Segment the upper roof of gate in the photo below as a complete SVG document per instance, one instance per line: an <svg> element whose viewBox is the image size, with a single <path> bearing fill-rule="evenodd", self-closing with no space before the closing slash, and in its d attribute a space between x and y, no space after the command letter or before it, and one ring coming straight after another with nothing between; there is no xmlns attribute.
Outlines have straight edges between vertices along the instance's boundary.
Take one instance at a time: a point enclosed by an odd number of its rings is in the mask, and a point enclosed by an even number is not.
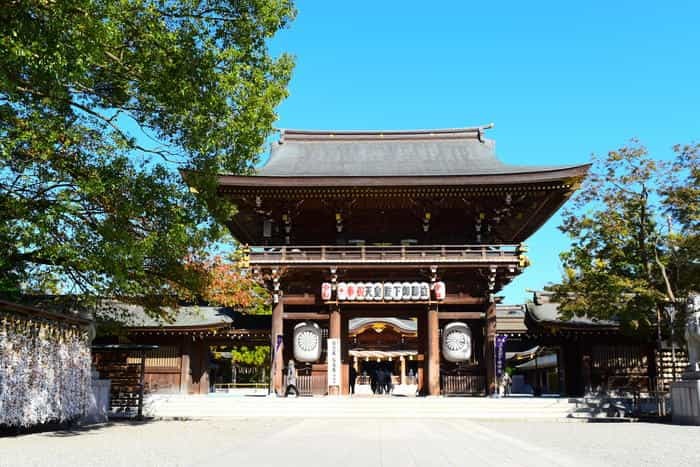
<svg viewBox="0 0 700 467"><path fill-rule="evenodd" d="M257 175L268 177L341 177L454 176L538 173L580 167L575 165L557 166L533 166L509 165L500 161L496 155L494 141L485 138L485 131L493 125L474 127L449 129L386 131L352 131L282 130L280 140L273 144L268 162L257 170Z"/></svg>

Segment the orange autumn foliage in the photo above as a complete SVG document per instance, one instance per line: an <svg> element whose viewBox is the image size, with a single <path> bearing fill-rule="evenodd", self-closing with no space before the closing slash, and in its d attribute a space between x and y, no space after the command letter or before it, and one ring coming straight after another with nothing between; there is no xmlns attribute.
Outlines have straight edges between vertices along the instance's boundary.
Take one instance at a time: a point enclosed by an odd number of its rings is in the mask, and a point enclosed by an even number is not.
<svg viewBox="0 0 700 467"><path fill-rule="evenodd" d="M199 298L210 304L242 309L246 312L252 314L265 314L270 312L268 306L269 296L265 288L250 276L243 273L236 263L225 262L220 256L216 256L212 259L204 260L188 260L188 268L202 275L202 283Z"/></svg>

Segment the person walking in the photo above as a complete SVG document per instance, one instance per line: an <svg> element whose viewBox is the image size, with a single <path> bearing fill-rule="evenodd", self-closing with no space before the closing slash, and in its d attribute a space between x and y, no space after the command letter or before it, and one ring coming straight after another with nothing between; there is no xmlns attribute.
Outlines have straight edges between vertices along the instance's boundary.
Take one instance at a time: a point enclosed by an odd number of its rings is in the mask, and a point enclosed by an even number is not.
<svg viewBox="0 0 700 467"><path fill-rule="evenodd" d="M384 389L384 372L382 368L378 366L376 370L376 394L382 394Z"/></svg>
<svg viewBox="0 0 700 467"><path fill-rule="evenodd" d="M289 396L293 392L295 397L299 397L299 392L296 386L296 374L295 365L293 360L289 360L287 371L287 384L285 392L285 397Z"/></svg>
<svg viewBox="0 0 700 467"><path fill-rule="evenodd" d="M393 389L392 376L393 378L393 372L389 366L385 370L385 386L384 386L386 395L389 395Z"/></svg>
<svg viewBox="0 0 700 467"><path fill-rule="evenodd" d="M355 367L351 364L349 368L349 379L350 395L354 395L355 391L355 386L357 374Z"/></svg>
<svg viewBox="0 0 700 467"><path fill-rule="evenodd" d="M512 379L509 373L505 372L503 376L504 392L504 397L508 397L509 396L511 391Z"/></svg>

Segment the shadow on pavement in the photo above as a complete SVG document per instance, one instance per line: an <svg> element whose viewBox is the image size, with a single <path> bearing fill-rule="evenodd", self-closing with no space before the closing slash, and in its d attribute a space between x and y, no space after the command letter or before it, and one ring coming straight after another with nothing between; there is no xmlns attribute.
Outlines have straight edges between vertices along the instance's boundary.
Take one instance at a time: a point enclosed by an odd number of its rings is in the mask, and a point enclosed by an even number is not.
<svg viewBox="0 0 700 467"><path fill-rule="evenodd" d="M84 435L96 432L118 426L140 426L149 424L157 420L151 418L145 418L141 420L125 419L116 419L103 423L83 425L74 422L56 423L49 423L28 427L18 427L0 426L0 438L7 437L14 437L37 434L49 437L70 437ZM160 422L175 422L179 420L158 420Z"/></svg>

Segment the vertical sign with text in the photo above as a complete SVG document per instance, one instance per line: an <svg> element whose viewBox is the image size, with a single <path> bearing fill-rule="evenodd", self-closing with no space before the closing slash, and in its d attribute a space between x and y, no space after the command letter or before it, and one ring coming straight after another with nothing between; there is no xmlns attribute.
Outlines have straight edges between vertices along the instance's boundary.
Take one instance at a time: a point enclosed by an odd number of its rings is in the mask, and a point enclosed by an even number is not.
<svg viewBox="0 0 700 467"><path fill-rule="evenodd" d="M328 386L340 386L341 374L340 376L341 366L340 338L327 338L327 364L328 378L327 376Z"/></svg>
<svg viewBox="0 0 700 467"><path fill-rule="evenodd" d="M497 378L501 378L504 375L506 358L505 346L507 339L508 335L497 335L495 342L495 372Z"/></svg>

